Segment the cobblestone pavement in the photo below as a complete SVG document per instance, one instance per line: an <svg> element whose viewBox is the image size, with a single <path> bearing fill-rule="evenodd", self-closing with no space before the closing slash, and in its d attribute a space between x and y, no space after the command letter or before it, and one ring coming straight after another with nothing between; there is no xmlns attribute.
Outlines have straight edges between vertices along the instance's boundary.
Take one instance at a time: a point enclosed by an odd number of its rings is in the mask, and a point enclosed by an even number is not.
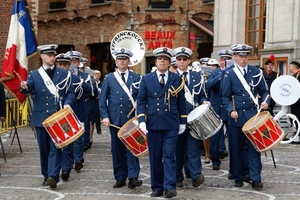
<svg viewBox="0 0 300 200"><path fill-rule="evenodd" d="M78 200L85 199L98 199L105 200L109 199L116 200L121 198L135 200L150 199L151 194L148 156L145 156L140 159L141 169L140 177L144 182L142 186L135 189L129 189L126 187L115 189L111 186L115 183L112 170L112 162L110 150L110 140L108 129L103 128L103 134L95 134L92 148L87 151L84 155L85 160L83 169L81 173L71 172L70 180L65 182L61 181L56 189L41 186L43 179L40 172L39 156L37 143L33 132L30 127L18 128L21 145L23 151L21 154L16 138L12 146L11 143L13 134L9 138L9 133L1 135L7 159L7 163L4 162L3 156L0 152L0 170L2 174L0 178L0 187L1 199L56 199L54 200L64 199L69 200L74 199ZM221 170L217 171L212 170L212 164L204 164L204 159L202 156L203 174L205 177L205 182L198 188L193 188L190 179L184 180L184 187L181 189L177 189L178 194L174 199L196 200L197 199L220 199L224 200L231 199L245 199L249 200L256 199L268 200L277 199L286 199L293 200L300 199L300 164L299 160L300 144L280 145L273 149L276 162L277 168L274 167L270 152L267 152L267 156L262 153L263 169L262 176L264 185L264 189L260 191L256 191L247 183L241 188L235 188L233 181L227 179L228 171L228 158L222 159ZM165 199L163 198L153 198L156 199Z"/></svg>

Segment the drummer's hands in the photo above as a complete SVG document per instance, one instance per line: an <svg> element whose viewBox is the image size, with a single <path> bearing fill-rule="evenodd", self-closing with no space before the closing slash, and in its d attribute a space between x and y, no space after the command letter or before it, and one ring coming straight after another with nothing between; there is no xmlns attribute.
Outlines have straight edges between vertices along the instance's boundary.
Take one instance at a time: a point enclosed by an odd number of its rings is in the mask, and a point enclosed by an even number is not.
<svg viewBox="0 0 300 200"><path fill-rule="evenodd" d="M139 127L146 135L148 132L148 131L146 127L146 123L145 122L141 122L140 124L139 122Z"/></svg>
<svg viewBox="0 0 300 200"><path fill-rule="evenodd" d="M180 135L181 134L185 131L186 127L186 124L180 124L179 126L179 130L178 134Z"/></svg>
<svg viewBox="0 0 300 200"><path fill-rule="evenodd" d="M262 102L260 106L261 109L266 110L268 109L268 103L266 102Z"/></svg>
<svg viewBox="0 0 300 200"><path fill-rule="evenodd" d="M20 87L25 90L28 90L28 86L26 81L21 81Z"/></svg>
<svg viewBox="0 0 300 200"><path fill-rule="evenodd" d="M64 104L64 109L69 108L71 108L70 105L66 104L65 106Z"/></svg>
<svg viewBox="0 0 300 200"><path fill-rule="evenodd" d="M230 115L233 119L237 119L238 117L238 113L236 111L232 111L230 114Z"/></svg>
<svg viewBox="0 0 300 200"><path fill-rule="evenodd" d="M105 118L102 120L102 124L107 127L109 127L110 123L110 122L109 118Z"/></svg>
<svg viewBox="0 0 300 200"><path fill-rule="evenodd" d="M207 104L210 105L210 101L203 101L203 104Z"/></svg>

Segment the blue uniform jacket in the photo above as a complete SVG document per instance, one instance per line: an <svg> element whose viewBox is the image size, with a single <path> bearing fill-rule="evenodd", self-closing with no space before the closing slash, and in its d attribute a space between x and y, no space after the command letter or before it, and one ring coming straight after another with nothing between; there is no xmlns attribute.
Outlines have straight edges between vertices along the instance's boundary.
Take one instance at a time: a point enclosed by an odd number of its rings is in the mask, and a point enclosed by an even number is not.
<svg viewBox="0 0 300 200"><path fill-rule="evenodd" d="M241 127L252 117L257 113L257 109L255 105L247 91L246 91L233 70L234 69L229 69L231 70L226 71L224 78L222 82L222 102L227 113L230 114L231 111L233 111L232 96L234 96L235 105L238 116L237 123L233 118L229 117L229 125L232 126ZM255 98L259 93L263 100L267 97L268 93L268 89L263 77L259 83L258 82L259 77L252 77L260 73L259 69L253 66L248 65L246 80L248 84L252 81L254 85L259 84L255 87L250 86L252 94ZM270 98L268 98L267 103L270 104Z"/></svg>
<svg viewBox="0 0 300 200"><path fill-rule="evenodd" d="M119 83L112 72L106 76L106 77L102 85L101 92L99 100L99 105L101 117L102 119L106 118L110 118L110 123L118 126L122 126L130 119L134 116L135 112L133 112L129 118L127 116L130 112L132 110L133 106L130 99ZM135 101L136 99L138 90L131 84L136 83L141 79L139 75L129 70L128 79L126 83L127 87L132 89L132 96Z"/></svg>
<svg viewBox="0 0 300 200"><path fill-rule="evenodd" d="M206 83L206 89L208 89L210 94L210 101L211 105L216 113L219 115L220 115L221 119L225 121L228 121L228 114L224 109L222 105L222 99L221 101L222 96L221 91L221 83L223 79L225 72L225 70L221 70L219 67L218 69L212 70L212 71Z"/></svg>
<svg viewBox="0 0 300 200"><path fill-rule="evenodd" d="M167 102L168 90L172 87L176 89L180 86L182 82L182 78L176 74L169 71L168 79L164 87L162 89L155 71L154 72L147 74L143 76L140 84L139 93L137 99L137 111L138 119L139 123L145 122L145 117L147 117L146 123L148 130L179 130L179 124L187 124L187 112L185 99L184 94L184 89L180 90L180 92L175 96L170 95L170 100L171 101Z"/></svg>
<svg viewBox="0 0 300 200"><path fill-rule="evenodd" d="M44 83L44 81L41 76L38 70L32 70L27 79L28 90L23 90L21 87L21 93L25 94L33 92L35 93L34 104L32 112L31 125L37 127L43 127L42 122L47 118L60 109L60 103L55 101L54 95L50 92ZM59 91L59 95L62 102L62 106L67 105L73 106L75 100L75 96L73 87L71 83L72 82L71 77L68 81L67 85L71 86L67 89L66 87ZM67 76L69 72L62 68L54 67L54 74L52 82L56 85L64 80ZM66 83L61 83L58 87L62 87Z"/></svg>
<svg viewBox="0 0 300 200"><path fill-rule="evenodd" d="M187 101L186 102L187 109L187 113L189 113L198 105L199 105L203 104L204 101L207 101L207 99L204 92L203 87L202 85L202 88L199 87L201 86L200 81L201 83L201 76L196 72L190 71L189 74L190 77L189 78L190 82L189 83L188 88L191 94L192 94L194 90L195 93L199 93L199 94L194 94L194 103L197 105L193 105L191 104ZM200 92L200 93L199 92L200 88L202 90Z"/></svg>

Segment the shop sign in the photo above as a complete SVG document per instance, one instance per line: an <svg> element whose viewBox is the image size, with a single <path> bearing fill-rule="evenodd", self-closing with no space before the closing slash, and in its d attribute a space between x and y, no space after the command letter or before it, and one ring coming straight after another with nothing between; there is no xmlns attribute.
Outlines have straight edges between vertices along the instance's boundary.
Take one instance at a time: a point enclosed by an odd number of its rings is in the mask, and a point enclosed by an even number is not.
<svg viewBox="0 0 300 200"><path fill-rule="evenodd" d="M173 40L175 40L175 31L145 31L144 36L145 40L147 41L149 40L147 47L148 50L153 50L160 47L165 47L172 48L173 45L172 44Z"/></svg>
<svg viewBox="0 0 300 200"><path fill-rule="evenodd" d="M162 23L163 24L174 24L176 23L175 19L171 17L166 19L164 18L152 18L152 15L151 14L147 14L145 17L145 23L152 24Z"/></svg>

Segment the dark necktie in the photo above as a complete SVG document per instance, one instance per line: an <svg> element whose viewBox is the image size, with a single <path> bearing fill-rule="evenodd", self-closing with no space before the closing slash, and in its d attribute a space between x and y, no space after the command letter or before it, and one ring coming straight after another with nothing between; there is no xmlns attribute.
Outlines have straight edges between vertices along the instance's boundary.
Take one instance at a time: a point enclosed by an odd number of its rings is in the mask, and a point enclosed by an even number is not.
<svg viewBox="0 0 300 200"><path fill-rule="evenodd" d="M48 68L47 67L46 72L50 78L52 80L54 73L54 69Z"/></svg>
<svg viewBox="0 0 300 200"><path fill-rule="evenodd" d="M165 83L164 78L165 74L160 74L161 77L160 82L162 89L164 87Z"/></svg>
<svg viewBox="0 0 300 200"><path fill-rule="evenodd" d="M189 86L188 85L188 83L187 76L188 72L183 72L184 82L185 80L185 85Z"/></svg>
<svg viewBox="0 0 300 200"><path fill-rule="evenodd" d="M245 69L243 69L244 75L245 80L246 78L246 76L247 74Z"/></svg>
<svg viewBox="0 0 300 200"><path fill-rule="evenodd" d="M121 73L121 76L123 77L121 77L124 83L126 83L125 76L124 77L125 73Z"/></svg>

